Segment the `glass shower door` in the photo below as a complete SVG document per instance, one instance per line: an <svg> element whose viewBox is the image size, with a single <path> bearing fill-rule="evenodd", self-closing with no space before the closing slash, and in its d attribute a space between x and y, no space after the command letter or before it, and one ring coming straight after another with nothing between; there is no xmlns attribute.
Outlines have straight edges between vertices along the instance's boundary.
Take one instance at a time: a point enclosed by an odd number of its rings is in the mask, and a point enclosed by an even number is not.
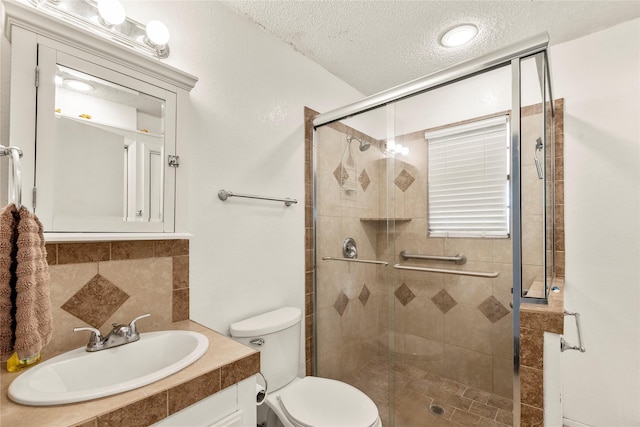
<svg viewBox="0 0 640 427"><path fill-rule="evenodd" d="M388 254L392 253L388 218L390 218L386 180L388 159L381 149L386 133L384 110L375 110L350 119L316 129L314 142L316 231L316 372L318 376L337 379L352 384L370 396L377 405L384 425L389 425L390 382L389 377L389 321L389 270Z"/></svg>
<svg viewBox="0 0 640 427"><path fill-rule="evenodd" d="M477 423L481 420L512 424L513 363L512 316L511 310L512 260L510 227L509 175L511 92L511 74L508 65L394 103L393 130L393 150L394 174L387 182L396 219L393 237L395 249L391 299L394 318L391 329L395 391L393 426L435 425L439 422Z"/></svg>

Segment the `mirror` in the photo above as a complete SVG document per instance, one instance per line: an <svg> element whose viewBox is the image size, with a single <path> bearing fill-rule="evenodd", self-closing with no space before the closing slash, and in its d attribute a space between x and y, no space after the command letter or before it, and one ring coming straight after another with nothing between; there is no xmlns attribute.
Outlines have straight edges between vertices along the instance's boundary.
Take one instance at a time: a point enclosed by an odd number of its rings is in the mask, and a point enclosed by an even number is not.
<svg viewBox="0 0 640 427"><path fill-rule="evenodd" d="M34 209L41 219L46 231L61 232L86 231L97 232L110 231L172 231L173 224L166 221L165 212L173 212L173 197L175 173L163 159L175 153L175 94L118 72L42 46L38 52L41 81L38 90L36 177L37 199Z"/></svg>
<svg viewBox="0 0 640 427"><path fill-rule="evenodd" d="M55 85L54 176L56 195L53 208L55 216L122 217L124 221L162 221L162 162L164 147L164 119L165 101L129 88L58 64L55 79ZM67 164L73 164L78 166L70 169Z"/></svg>

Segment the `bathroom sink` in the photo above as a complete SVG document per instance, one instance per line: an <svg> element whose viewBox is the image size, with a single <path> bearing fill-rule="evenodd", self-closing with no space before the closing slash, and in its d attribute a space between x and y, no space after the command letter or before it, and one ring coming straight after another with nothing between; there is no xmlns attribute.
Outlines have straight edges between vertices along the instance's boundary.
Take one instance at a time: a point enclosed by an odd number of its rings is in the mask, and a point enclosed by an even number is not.
<svg viewBox="0 0 640 427"><path fill-rule="evenodd" d="M96 352L86 352L84 347L70 351L34 366L18 376L11 384L8 391L9 398L17 403L35 406L46 406L86 401L127 391L152 383L177 372L199 359L208 350L209 342L204 334L188 331L169 331L141 333L139 341Z"/></svg>

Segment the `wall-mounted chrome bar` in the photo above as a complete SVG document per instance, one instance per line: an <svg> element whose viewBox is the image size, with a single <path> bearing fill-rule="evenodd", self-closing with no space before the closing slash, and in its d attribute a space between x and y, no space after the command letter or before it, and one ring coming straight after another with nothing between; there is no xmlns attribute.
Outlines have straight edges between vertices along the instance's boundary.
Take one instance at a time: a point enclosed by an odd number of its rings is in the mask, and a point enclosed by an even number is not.
<svg viewBox="0 0 640 427"><path fill-rule="evenodd" d="M387 266L388 262L383 261L371 260L364 260L348 258L326 257L322 257L322 260L339 261L351 262L360 263L375 264Z"/></svg>
<svg viewBox="0 0 640 427"><path fill-rule="evenodd" d="M19 159L24 155L19 147L11 146L7 147L0 145L0 156L10 156L11 160L10 164L11 166L12 176L9 198L15 204L18 210L22 207L22 188L20 162Z"/></svg>
<svg viewBox="0 0 640 427"><path fill-rule="evenodd" d="M436 256L430 255L412 254L408 253L403 249L399 254L400 257L406 260L409 259L419 259L426 260L441 261L452 262L459 265L465 264L467 260L466 256L459 254L452 256Z"/></svg>
<svg viewBox="0 0 640 427"><path fill-rule="evenodd" d="M586 349L583 345L583 340L582 336L580 318L580 314L576 312L570 312L565 310L564 313L565 316L574 316L575 318L578 337L579 342L577 346L572 345L567 342L562 336L561 339L561 352L568 350L577 350L584 353Z"/></svg>
<svg viewBox="0 0 640 427"><path fill-rule="evenodd" d="M499 272L480 272L460 270L454 270L434 268L429 268L403 265L399 264L395 264L393 267L397 269L404 270L427 272L448 274L468 276L488 278L495 278L499 276Z"/></svg>
<svg viewBox="0 0 640 427"><path fill-rule="evenodd" d="M218 196L220 200L225 201L230 197L236 197L256 199L274 201L283 202L287 206L298 203L297 199L265 197L261 196L245 194L235 193L229 191L223 190L218 191Z"/></svg>

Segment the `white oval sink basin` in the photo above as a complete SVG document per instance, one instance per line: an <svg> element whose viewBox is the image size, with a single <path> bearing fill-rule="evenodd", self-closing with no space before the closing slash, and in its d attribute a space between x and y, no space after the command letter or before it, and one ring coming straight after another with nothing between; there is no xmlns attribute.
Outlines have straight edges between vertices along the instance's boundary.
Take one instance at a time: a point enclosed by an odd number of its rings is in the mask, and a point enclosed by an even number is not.
<svg viewBox="0 0 640 427"><path fill-rule="evenodd" d="M35 406L46 406L86 401L127 391L152 383L177 372L199 359L208 350L209 342L204 334L188 331L169 331L141 333L139 341L95 352L86 352L84 347L67 352L33 367L18 376L11 384L8 391L9 398L17 403Z"/></svg>

